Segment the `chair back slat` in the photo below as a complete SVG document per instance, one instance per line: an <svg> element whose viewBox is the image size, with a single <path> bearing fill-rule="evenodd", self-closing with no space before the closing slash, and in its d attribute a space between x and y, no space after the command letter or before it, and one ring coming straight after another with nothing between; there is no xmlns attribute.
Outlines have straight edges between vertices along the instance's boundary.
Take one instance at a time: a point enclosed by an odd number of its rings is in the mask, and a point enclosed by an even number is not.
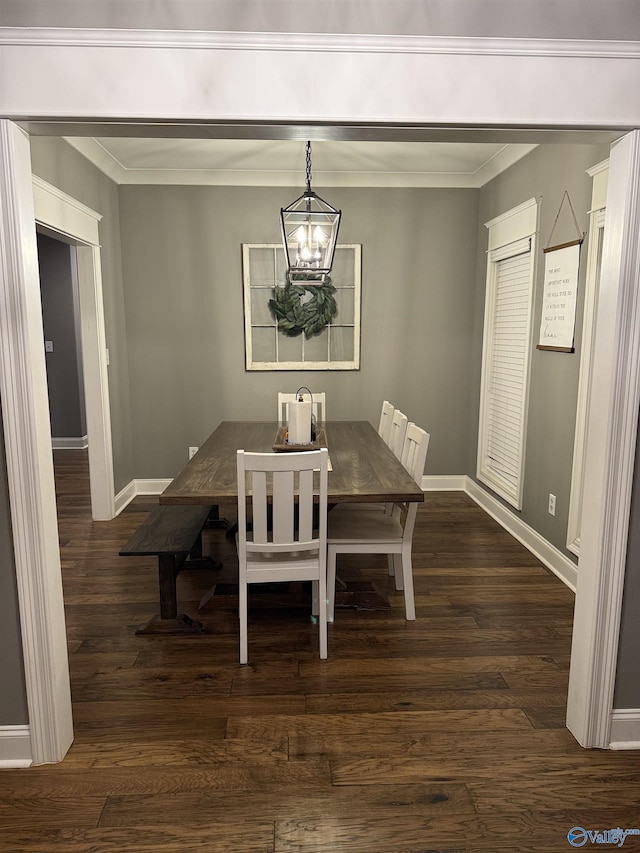
<svg viewBox="0 0 640 853"><path fill-rule="evenodd" d="M398 459L401 458L408 422L408 418L399 409L395 409L392 420L390 439L389 446Z"/></svg>
<svg viewBox="0 0 640 853"><path fill-rule="evenodd" d="M430 435L425 431L412 422L407 425L406 433L400 458L403 465L420 486L421 483L430 439Z"/></svg>
<svg viewBox="0 0 640 853"><path fill-rule="evenodd" d="M253 533L254 541L259 542L267 542L267 477L265 472L259 471L255 471L250 474L252 499L252 513Z"/></svg>
<svg viewBox="0 0 640 853"><path fill-rule="evenodd" d="M393 415L396 408L387 400L383 401L381 413L378 430L378 433L385 443L389 446L391 433Z"/></svg>
<svg viewBox="0 0 640 853"><path fill-rule="evenodd" d="M314 479L314 473L311 469L299 472L299 481L298 485L299 497L298 505L299 509L298 530L298 539L302 542L311 540L313 537L313 514L314 503L313 499Z"/></svg>
<svg viewBox="0 0 640 853"><path fill-rule="evenodd" d="M273 494L272 503L273 507L272 538L273 543L281 544L293 542L295 538L294 531L294 471L289 471L273 472L273 481L272 490Z"/></svg>

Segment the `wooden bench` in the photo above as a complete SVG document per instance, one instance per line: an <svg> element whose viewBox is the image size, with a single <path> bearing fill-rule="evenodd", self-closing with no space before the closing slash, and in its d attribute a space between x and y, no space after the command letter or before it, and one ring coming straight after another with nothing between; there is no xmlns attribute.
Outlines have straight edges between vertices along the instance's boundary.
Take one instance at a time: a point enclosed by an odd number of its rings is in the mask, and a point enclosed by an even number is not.
<svg viewBox="0 0 640 853"><path fill-rule="evenodd" d="M137 629L136 633L201 633L203 629L202 623L194 620L185 614L178 616L176 579L184 564L189 568L220 568L221 564L209 558L202 558L202 531L206 524L212 507L197 505L166 505L156 507L119 552L120 556L156 556L158 560L160 615L152 618L149 622Z"/></svg>

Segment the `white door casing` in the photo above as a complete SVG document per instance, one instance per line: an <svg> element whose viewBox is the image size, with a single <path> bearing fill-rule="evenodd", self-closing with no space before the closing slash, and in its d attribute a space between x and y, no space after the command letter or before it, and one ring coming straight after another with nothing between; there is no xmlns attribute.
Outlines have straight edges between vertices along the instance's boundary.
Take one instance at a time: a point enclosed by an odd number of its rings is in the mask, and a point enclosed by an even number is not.
<svg viewBox="0 0 640 853"><path fill-rule="evenodd" d="M76 246L76 253L80 308L81 336L85 405L86 409L92 514L93 520L111 520L115 515L114 481L109 397L99 238L98 227L101 215L34 175L33 187L36 222L45 227L48 233L58 234Z"/></svg>
<svg viewBox="0 0 640 853"><path fill-rule="evenodd" d="M72 716L51 439L33 196L32 192L29 138L15 125L5 120L0 122L0 247L1 256L0 297L0 379L7 469L29 722L31 760L37 764L61 761L73 740Z"/></svg>
<svg viewBox="0 0 640 853"><path fill-rule="evenodd" d="M584 496L580 527L581 536L567 710L567 727L583 746L607 748L609 743L619 635L640 396L640 292L637 285L640 275L640 131L633 131L614 144L611 149L600 282L597 304L584 474Z"/></svg>
<svg viewBox="0 0 640 853"><path fill-rule="evenodd" d="M580 518L582 510L584 471L586 460L586 422L590 395L597 299L600 271L602 243L605 221L606 198L608 175L608 160L587 171L593 179L591 212L590 216L582 332L575 433L567 533L567 548L578 557L580 553Z"/></svg>

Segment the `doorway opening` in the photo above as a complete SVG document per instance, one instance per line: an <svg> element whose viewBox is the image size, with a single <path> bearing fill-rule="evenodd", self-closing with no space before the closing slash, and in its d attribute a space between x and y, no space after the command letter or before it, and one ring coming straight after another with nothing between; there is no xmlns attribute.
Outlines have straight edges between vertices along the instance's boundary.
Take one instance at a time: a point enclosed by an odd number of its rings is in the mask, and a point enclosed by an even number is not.
<svg viewBox="0 0 640 853"><path fill-rule="evenodd" d="M82 380L79 384L79 392L84 399L84 405L89 467L92 516L94 520L111 520L115 515L115 501L108 380L108 354L106 348L98 226L101 216L41 179L34 177L33 182L36 226L38 234L69 245L75 258L74 272L77 279L77 296L79 323L79 360L82 365Z"/></svg>

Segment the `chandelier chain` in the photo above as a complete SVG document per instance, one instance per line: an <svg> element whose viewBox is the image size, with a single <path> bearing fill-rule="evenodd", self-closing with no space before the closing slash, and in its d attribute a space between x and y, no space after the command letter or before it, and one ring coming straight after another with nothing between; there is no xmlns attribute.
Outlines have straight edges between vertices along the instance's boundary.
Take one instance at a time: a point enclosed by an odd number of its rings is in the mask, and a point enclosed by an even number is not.
<svg viewBox="0 0 640 853"><path fill-rule="evenodd" d="M306 177L307 191L310 191L311 187L311 182L312 174L311 170L312 166L311 155L311 145L310 141L307 141L306 146Z"/></svg>

